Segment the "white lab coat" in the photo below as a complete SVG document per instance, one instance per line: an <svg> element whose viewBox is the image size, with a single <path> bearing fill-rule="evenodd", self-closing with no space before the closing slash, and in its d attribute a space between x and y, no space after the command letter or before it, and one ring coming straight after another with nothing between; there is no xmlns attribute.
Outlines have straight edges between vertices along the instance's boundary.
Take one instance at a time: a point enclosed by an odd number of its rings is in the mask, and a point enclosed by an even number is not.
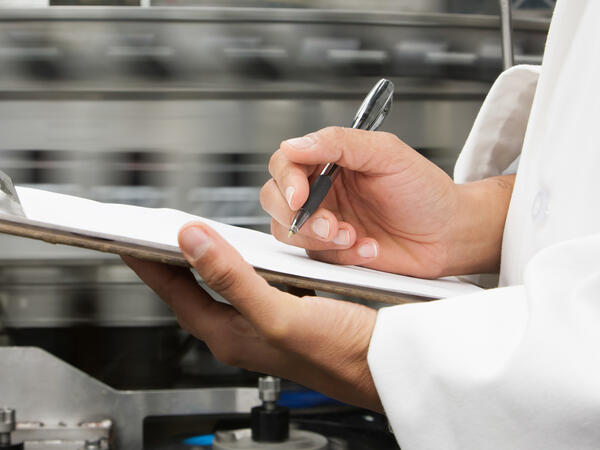
<svg viewBox="0 0 600 450"><path fill-rule="evenodd" d="M503 287L461 297L428 303L384 308L379 313L369 351L369 365L392 428L403 450L515 450L600 449L600 0L559 0L550 30L543 66L538 80L538 68L527 66L515 67L499 77L483 106L456 167L455 178L462 182L502 173L523 149L504 234L500 282Z"/></svg>

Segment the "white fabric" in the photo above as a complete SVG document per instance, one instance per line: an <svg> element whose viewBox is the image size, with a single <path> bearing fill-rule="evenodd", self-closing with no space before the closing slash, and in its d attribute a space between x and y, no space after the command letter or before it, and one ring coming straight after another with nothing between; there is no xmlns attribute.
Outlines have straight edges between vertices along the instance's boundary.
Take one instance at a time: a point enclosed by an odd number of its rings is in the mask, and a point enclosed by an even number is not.
<svg viewBox="0 0 600 450"><path fill-rule="evenodd" d="M559 3L549 39L546 56L525 141L516 183L504 233L501 284L506 285L521 283L526 264L535 253L549 245L577 237L600 232L600 206L598 200L600 186L600 1L575 0Z"/></svg>
<svg viewBox="0 0 600 450"><path fill-rule="evenodd" d="M540 66L520 65L512 68L501 74L488 93L455 165L454 178L457 183L465 183L489 177L515 172L519 162L527 125L540 72ZM485 288L497 287L499 283L499 274L475 274L460 276L463 280Z"/></svg>
<svg viewBox="0 0 600 450"><path fill-rule="evenodd" d="M504 236L501 277L504 288L430 303L380 309L368 356L370 367L390 423L403 450L508 450L600 449L600 265L597 257L600 253L600 174L600 2L596 0L559 0L552 23L543 66L528 124ZM487 147L472 141L465 151L474 146L485 152ZM470 163L483 176L494 173ZM493 111L493 104L487 104L480 112ZM471 169L465 169L460 176L469 179ZM478 158L465 154L462 161Z"/></svg>
<svg viewBox="0 0 600 450"><path fill-rule="evenodd" d="M540 72L540 66L520 65L512 68L501 74L490 90L474 123L471 131L455 165L454 178L457 183L464 183L502 174L515 160L521 151L530 112Z"/></svg>

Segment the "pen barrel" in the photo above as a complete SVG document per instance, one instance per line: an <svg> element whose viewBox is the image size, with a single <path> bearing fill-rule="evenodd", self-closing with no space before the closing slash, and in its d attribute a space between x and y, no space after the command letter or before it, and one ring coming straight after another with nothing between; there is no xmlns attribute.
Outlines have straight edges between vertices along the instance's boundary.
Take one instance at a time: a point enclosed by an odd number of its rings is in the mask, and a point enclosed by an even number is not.
<svg viewBox="0 0 600 450"><path fill-rule="evenodd" d="M312 215L318 208L326 196L330 189L333 181L331 176L324 175L320 175L311 186L309 195L308 199L301 209L308 211Z"/></svg>

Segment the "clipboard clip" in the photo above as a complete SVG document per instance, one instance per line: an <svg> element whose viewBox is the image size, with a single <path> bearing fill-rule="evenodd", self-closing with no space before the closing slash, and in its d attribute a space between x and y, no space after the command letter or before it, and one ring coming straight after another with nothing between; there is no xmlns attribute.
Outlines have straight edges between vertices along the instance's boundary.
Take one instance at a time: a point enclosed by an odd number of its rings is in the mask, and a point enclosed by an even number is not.
<svg viewBox="0 0 600 450"><path fill-rule="evenodd" d="M19 199L18 195L11 178L7 174L0 170L0 213L3 213L15 216L26 217Z"/></svg>

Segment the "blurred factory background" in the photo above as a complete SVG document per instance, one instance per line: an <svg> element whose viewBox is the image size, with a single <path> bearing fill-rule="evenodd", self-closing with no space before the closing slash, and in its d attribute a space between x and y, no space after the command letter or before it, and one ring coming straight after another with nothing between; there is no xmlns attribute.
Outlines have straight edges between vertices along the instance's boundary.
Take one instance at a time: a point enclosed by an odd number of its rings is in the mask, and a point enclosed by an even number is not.
<svg viewBox="0 0 600 450"><path fill-rule="evenodd" d="M394 133L450 173L487 90L503 67L497 0L223 0L0 0L0 167L19 184L111 202L175 208L236 225L267 231L269 220L258 204L259 189L268 178L267 161L281 141L330 125L347 125L365 94L379 77L389 78L397 85L393 110L383 128ZM230 406L203 410L207 413L238 413L257 400L254 388L250 395L242 387L255 386L257 375L221 365L210 356L203 344L181 332L168 308L113 256L0 235L0 344L39 347L121 392L125 389L170 389L174 396L150 410L153 416L188 414L183 399L196 396L182 389L203 387L214 393L211 404L223 402ZM515 63L541 63L553 0L518 0L513 2ZM0 346L1 381L13 380L12 390L29 389L26 380L54 383L67 398L73 375L46 354L5 355ZM395 448L392 438L380 442L365 430L380 420L323 400L329 411L349 413L351 426L335 428L342 437L351 427L373 440L361 447L361 439L331 439L340 448ZM146 448L191 448L171 445L169 439L187 434L190 428L156 420L145 427ZM141 442L139 435L129 431L112 416L116 442ZM28 420L49 399L39 398L21 409ZM192 430L208 433L217 419L194 419ZM63 409L85 416L85 406L74 408L72 397ZM172 398L182 399L179 410Z"/></svg>

